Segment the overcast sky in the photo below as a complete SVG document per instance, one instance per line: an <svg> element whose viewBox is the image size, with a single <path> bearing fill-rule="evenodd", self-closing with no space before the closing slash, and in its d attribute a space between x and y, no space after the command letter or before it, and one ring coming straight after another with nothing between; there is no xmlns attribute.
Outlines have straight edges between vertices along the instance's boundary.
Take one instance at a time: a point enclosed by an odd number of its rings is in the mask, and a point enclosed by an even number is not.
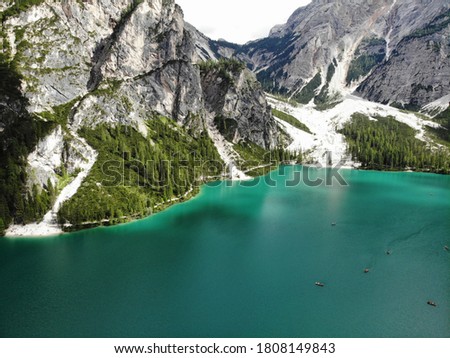
<svg viewBox="0 0 450 358"><path fill-rule="evenodd" d="M212 39L217 39L222 38L228 41L242 44L252 40L267 36L271 28L275 25L285 23L290 15L298 8L311 2L311 0L175 0L182 7L185 16L185 20Z"/></svg>

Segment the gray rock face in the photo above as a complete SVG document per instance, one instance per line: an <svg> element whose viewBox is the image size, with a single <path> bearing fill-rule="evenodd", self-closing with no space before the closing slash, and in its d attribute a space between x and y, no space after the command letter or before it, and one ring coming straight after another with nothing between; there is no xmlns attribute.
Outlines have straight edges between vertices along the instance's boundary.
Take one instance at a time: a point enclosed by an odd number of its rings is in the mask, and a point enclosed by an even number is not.
<svg viewBox="0 0 450 358"><path fill-rule="evenodd" d="M209 49L210 40L184 21L181 8L172 0L150 0L142 1L122 0L112 2L108 0L84 1L71 0L56 2L48 0L6 21L4 29L10 44L10 57L15 58L23 77L23 90L30 102L29 110L33 112L52 111L53 107L79 99L71 121L76 129L84 125L95 125L102 122L129 124L145 133L145 122L153 111L175 119L181 123L190 123L189 118L193 116L202 116L205 110L199 69L195 64L203 60L216 58L227 51L224 47Z"/></svg>
<svg viewBox="0 0 450 358"><path fill-rule="evenodd" d="M113 1L103 0L84 2L72 0L61 2L47 1L5 21L3 29L10 45L8 51L11 58L14 58L23 77L23 90L30 101L30 111L39 112L67 102L81 96L87 92L86 85L88 83L92 66L91 60L96 44L111 33L114 23L118 22L124 9L128 6L129 1L125 0Z"/></svg>
<svg viewBox="0 0 450 358"><path fill-rule="evenodd" d="M420 44L404 40L411 34L430 25L436 17L450 9L450 3L446 0L341 0L337 1L323 0L314 0L307 6L296 10L286 23L273 28L269 37L246 44L236 51L235 55L249 64L267 90L293 96L297 95L319 72L322 80L320 86L325 86L329 97L334 97L338 94L350 93L378 66L377 74L359 93L369 99L385 102L391 93L397 102L406 103L413 102L423 104L440 97L448 88L429 91L428 95L411 96L406 87L419 83L428 75L427 85L436 86L447 79L441 73L450 71L447 62L444 58L448 52L448 31L444 30L426 39L422 39ZM368 66L369 73L365 73L355 81L348 83L347 74L359 55L357 51L362 42L375 38L385 43L385 59L373 66ZM441 43L440 50L433 54L428 51L430 41ZM334 63L335 70L331 79L327 78L329 66ZM400 84L404 89L397 91L396 75L403 76ZM381 92L377 89L383 76L389 77L382 82L383 88ZM315 86L315 93L319 94L322 88ZM363 67L367 67L367 61L360 59ZM410 70L406 70L406 63L411 65ZM416 89L412 86L414 92L421 92L421 89ZM413 68L420 69L420 73L414 72ZM398 57L397 61L392 58L393 54ZM407 77L411 79L408 84ZM402 67L399 62L404 62ZM422 72L422 64L425 68Z"/></svg>
<svg viewBox="0 0 450 358"><path fill-rule="evenodd" d="M105 45L100 44L95 54L97 61L91 75L92 89L97 88L80 106L74 118L77 127L88 121L93 125L104 122L132 125L145 134L146 128L144 122L150 118L152 113L156 112L174 119L181 123L185 123L191 115L202 113L203 105L199 69L193 64L197 61L195 48L189 31L185 31L181 10L174 2L148 1L137 5L134 9L129 11L119 25L115 26L114 33L104 40ZM99 78L103 81L96 85Z"/></svg>
<svg viewBox="0 0 450 358"><path fill-rule="evenodd" d="M266 149L273 149L277 144L278 131L261 86L257 81L253 73L246 69L241 69L237 71L228 71L227 76L215 69L213 69L202 73L202 85L205 101L206 108L218 121L222 121L222 125L228 125L229 128L221 128L226 132L226 138L230 141L236 143L240 141L250 141Z"/></svg>
<svg viewBox="0 0 450 358"><path fill-rule="evenodd" d="M212 40L200 32L194 27L188 23L185 24L185 29L190 33L195 45L199 61L200 60L217 59L225 57L226 58L231 58L234 54L241 46L237 44L231 43L224 40Z"/></svg>
<svg viewBox="0 0 450 358"><path fill-rule="evenodd" d="M240 53L240 57L247 60L258 74L259 79L276 91L293 93L298 91L320 71L325 77L328 67L335 58L342 67L348 67L349 58L354 52L359 43L366 34L383 32L377 22L380 17L389 10L390 0L376 0L368 2L361 0L331 1L316 1L294 12L285 25L275 27L268 38L244 45ZM375 19L373 18L375 11L382 10Z"/></svg>
<svg viewBox="0 0 450 358"><path fill-rule="evenodd" d="M450 10L441 17L406 37L398 44L387 62L377 68L357 89L358 94L370 100L385 103L400 105L412 109L418 110L424 105L447 95L450 91Z"/></svg>

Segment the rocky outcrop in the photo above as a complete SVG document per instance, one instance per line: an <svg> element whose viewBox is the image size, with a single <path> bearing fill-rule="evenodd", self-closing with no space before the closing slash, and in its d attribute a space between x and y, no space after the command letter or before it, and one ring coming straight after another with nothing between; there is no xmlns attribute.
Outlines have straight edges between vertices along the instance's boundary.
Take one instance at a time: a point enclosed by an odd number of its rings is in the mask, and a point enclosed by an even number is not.
<svg viewBox="0 0 450 358"><path fill-rule="evenodd" d="M266 149L273 149L277 144L277 127L274 121L261 86L256 79L254 74L245 68L238 62L231 60L222 60L215 64L201 66L202 71L202 86L206 109L215 118L215 122L227 140L231 142L250 141Z"/></svg>
<svg viewBox="0 0 450 358"><path fill-rule="evenodd" d="M66 154L66 159L72 159L64 151L65 144L63 131L60 125L47 136L39 141L34 151L27 157L29 168L28 167L29 182L29 186L36 183L43 187L46 185L49 179L50 179L54 185L57 181L57 173L61 175L61 170L63 162L63 155ZM72 168L72 173L76 168L76 167Z"/></svg>

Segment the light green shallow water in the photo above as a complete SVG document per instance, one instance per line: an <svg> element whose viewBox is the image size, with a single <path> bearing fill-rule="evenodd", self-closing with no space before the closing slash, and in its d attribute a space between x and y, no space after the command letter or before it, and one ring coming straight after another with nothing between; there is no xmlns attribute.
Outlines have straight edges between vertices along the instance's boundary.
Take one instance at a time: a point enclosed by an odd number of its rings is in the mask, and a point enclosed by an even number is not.
<svg viewBox="0 0 450 358"><path fill-rule="evenodd" d="M34 239L0 239L0 337L340 337L450 337L450 253L442 248L450 243L450 177L426 174L341 171L350 186L311 187L301 184L287 188L284 183L299 167L285 167L271 174L278 187L270 187L260 180L258 186L221 183L203 187L198 197L145 220L116 227L95 229L54 238ZM309 169L311 174L324 176L325 170ZM437 309L427 305L428 300L437 301ZM325 282L325 288L315 287L314 281ZM371 273L362 273L367 266Z"/></svg>

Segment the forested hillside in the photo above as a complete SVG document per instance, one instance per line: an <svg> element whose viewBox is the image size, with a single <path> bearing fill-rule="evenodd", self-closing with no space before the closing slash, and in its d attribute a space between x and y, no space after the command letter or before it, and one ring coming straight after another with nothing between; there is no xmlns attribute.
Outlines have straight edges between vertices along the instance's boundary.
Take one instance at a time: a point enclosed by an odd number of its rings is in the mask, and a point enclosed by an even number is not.
<svg viewBox="0 0 450 358"><path fill-rule="evenodd" d="M366 116L358 113L353 115L351 121L345 124L340 132L345 136L348 142L348 149L354 160L361 162L363 167L367 169L392 170L396 169L401 170L408 168L416 170L437 172L438 173L449 173L450 165L450 160L447 149L444 147L439 150L433 150L424 142L416 138L416 133L412 128L405 124L401 123L390 117L375 117L375 121Z"/></svg>
<svg viewBox="0 0 450 358"><path fill-rule="evenodd" d="M175 197L180 198L197 187L203 178L220 178L223 171L223 163L210 138L204 133L195 138L169 118L155 115L147 124L149 131L148 137L145 137L134 129L124 126L110 127L106 125L101 125L95 128L84 128L79 132L100 155L88 178L81 186L76 196L63 204L58 215L60 224L70 223L76 227L84 223L99 224L103 221L114 223L148 215L158 210L159 206Z"/></svg>

